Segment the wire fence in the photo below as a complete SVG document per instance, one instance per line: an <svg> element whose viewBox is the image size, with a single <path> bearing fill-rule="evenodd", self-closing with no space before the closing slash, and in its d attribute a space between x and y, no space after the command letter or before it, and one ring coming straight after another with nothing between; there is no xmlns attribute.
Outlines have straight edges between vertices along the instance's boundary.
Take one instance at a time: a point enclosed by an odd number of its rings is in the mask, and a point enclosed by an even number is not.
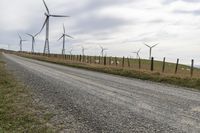
<svg viewBox="0 0 200 133"><path fill-rule="evenodd" d="M25 54L33 56L43 57L52 59L56 60L60 60L64 62L80 63L93 65L94 66L98 66L113 67L117 68L133 70L149 72L155 74L159 74L175 76L182 77L195 78L199 78L200 76L200 69L195 67L194 68L195 63L193 59L190 61L191 65L189 66L181 64L180 63L180 59L177 59L176 62L172 63L167 62L165 56L162 61L155 60L153 57L149 60L147 59L124 57L111 57L113 56L107 57L97 56L77 55L68 55L52 54L32 53L24 52L20 52L22 53L14 53L17 54Z"/></svg>

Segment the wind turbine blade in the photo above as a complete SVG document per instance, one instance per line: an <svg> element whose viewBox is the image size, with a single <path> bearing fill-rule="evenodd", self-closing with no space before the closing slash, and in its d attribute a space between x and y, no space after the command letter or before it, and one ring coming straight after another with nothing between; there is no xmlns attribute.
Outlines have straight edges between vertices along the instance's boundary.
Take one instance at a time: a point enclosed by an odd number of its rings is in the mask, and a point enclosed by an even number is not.
<svg viewBox="0 0 200 133"><path fill-rule="evenodd" d="M28 36L35 37L33 35L26 33Z"/></svg>
<svg viewBox="0 0 200 133"><path fill-rule="evenodd" d="M140 48L138 51L138 54L141 50Z"/></svg>
<svg viewBox="0 0 200 133"><path fill-rule="evenodd" d="M20 39L21 41L22 39L19 33L18 34L18 35Z"/></svg>
<svg viewBox="0 0 200 133"><path fill-rule="evenodd" d="M143 44L150 48L150 46L145 43Z"/></svg>
<svg viewBox="0 0 200 133"><path fill-rule="evenodd" d="M74 38L69 35L65 34L65 36L66 36L73 39Z"/></svg>
<svg viewBox="0 0 200 133"><path fill-rule="evenodd" d="M49 10L45 1L46 0L43 0L43 2L47 11L48 15L49 14Z"/></svg>
<svg viewBox="0 0 200 133"><path fill-rule="evenodd" d="M65 30L65 25L63 23L63 27L64 35L66 31Z"/></svg>
<svg viewBox="0 0 200 133"><path fill-rule="evenodd" d="M152 48L158 45L160 43L158 43L154 45L153 44Z"/></svg>
<svg viewBox="0 0 200 133"><path fill-rule="evenodd" d="M37 34L41 33L45 26L47 22L47 19L49 18L46 18L44 23L39 33Z"/></svg>
<svg viewBox="0 0 200 133"><path fill-rule="evenodd" d="M48 15L51 17L68 17L70 16L58 15Z"/></svg>
<svg viewBox="0 0 200 133"><path fill-rule="evenodd" d="M39 32L35 34L34 37L35 37L41 33Z"/></svg>
<svg viewBox="0 0 200 133"><path fill-rule="evenodd" d="M99 46L103 51L103 48L100 44Z"/></svg>
<svg viewBox="0 0 200 133"><path fill-rule="evenodd" d="M62 35L58 40L58 41L62 39L64 35Z"/></svg>

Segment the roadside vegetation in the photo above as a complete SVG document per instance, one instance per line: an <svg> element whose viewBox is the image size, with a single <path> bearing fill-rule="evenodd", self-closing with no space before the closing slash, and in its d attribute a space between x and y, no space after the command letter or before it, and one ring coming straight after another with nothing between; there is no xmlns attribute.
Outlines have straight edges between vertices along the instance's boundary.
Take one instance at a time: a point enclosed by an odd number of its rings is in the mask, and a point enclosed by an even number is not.
<svg viewBox="0 0 200 133"><path fill-rule="evenodd" d="M30 95L27 88L26 88L21 84L16 81L11 74L7 72L5 66L7 65L0 59L0 133L13 132L27 132L31 133L42 132L53 132L53 128L48 126L46 123L49 121L45 118L46 115L44 109L38 105L33 105L33 100Z"/></svg>
<svg viewBox="0 0 200 133"><path fill-rule="evenodd" d="M167 68L166 69L164 73L160 72L162 71L162 62L156 61L155 62L155 67L154 71L146 70L150 67L149 62L146 60L141 60L141 64L143 65L143 69L138 69L135 67L127 67L123 67L112 65L107 65L95 63L87 62L87 60L85 61L79 61L75 59L74 60L75 56L69 59L65 57L61 56L49 55L51 56L36 55L23 53L17 54L19 55L28 58L36 59L37 60L44 61L67 66L85 69L95 71L101 72L118 75L128 77L136 78L144 80L148 80L157 82L170 84L185 87L194 88L200 90L200 70L195 68L194 71L194 75L192 78L190 75L190 67L183 65L179 65L178 70L178 74L174 74L174 69L176 65L172 63L166 63ZM137 60L131 60L130 63L136 65ZM119 58L118 61L120 62L123 58ZM145 66L147 69L144 69ZM123 63L126 64L127 62Z"/></svg>

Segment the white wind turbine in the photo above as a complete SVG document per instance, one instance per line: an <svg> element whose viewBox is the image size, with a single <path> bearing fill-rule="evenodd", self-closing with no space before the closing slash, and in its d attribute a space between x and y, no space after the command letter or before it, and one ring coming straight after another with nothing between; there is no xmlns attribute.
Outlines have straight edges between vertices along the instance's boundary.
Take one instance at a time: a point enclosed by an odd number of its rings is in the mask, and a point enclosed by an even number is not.
<svg viewBox="0 0 200 133"><path fill-rule="evenodd" d="M101 52L102 58L104 55L104 51L108 50L108 49L101 46L98 46L101 48Z"/></svg>
<svg viewBox="0 0 200 133"><path fill-rule="evenodd" d="M136 54L136 58L140 58L139 52L140 54L141 49L137 50L139 51L133 52L132 53Z"/></svg>
<svg viewBox="0 0 200 133"><path fill-rule="evenodd" d="M35 52L34 48L35 44L35 37L40 33L38 33L34 35L27 33L26 34L32 38L32 47L31 52L34 53Z"/></svg>
<svg viewBox="0 0 200 133"><path fill-rule="evenodd" d="M152 57L152 49L158 45L159 43L156 44L152 46L148 45L145 43L143 44L145 45L150 49L149 53L149 57L150 61Z"/></svg>
<svg viewBox="0 0 200 133"><path fill-rule="evenodd" d="M24 41L18 32L18 34L20 41L20 45L19 43L20 48L20 52L22 52L23 42L27 41L25 39Z"/></svg>
<svg viewBox="0 0 200 133"><path fill-rule="evenodd" d="M47 5L44 0L43 1L43 2L45 6L47 12L45 14L46 18L44 23L42 27L40 33L42 31L45 25L46 25L46 36L44 49L43 53L50 54L49 41L49 26L50 18L53 17L70 17L68 16L58 15L54 15L50 14L50 12Z"/></svg>
<svg viewBox="0 0 200 133"><path fill-rule="evenodd" d="M66 34L66 32L64 24L63 25L63 33L61 37L60 36L59 40L62 39L63 39L63 42L62 55L66 54L65 53L65 37L72 38L73 40L73 37L69 36L71 35Z"/></svg>

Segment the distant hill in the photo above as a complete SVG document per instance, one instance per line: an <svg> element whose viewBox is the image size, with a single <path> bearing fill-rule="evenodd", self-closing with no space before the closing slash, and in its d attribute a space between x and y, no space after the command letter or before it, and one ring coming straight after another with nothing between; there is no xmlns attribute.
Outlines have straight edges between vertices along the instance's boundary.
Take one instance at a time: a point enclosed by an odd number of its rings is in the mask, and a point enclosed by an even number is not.
<svg viewBox="0 0 200 133"><path fill-rule="evenodd" d="M3 52L4 50L5 49L0 49L0 52Z"/></svg>

